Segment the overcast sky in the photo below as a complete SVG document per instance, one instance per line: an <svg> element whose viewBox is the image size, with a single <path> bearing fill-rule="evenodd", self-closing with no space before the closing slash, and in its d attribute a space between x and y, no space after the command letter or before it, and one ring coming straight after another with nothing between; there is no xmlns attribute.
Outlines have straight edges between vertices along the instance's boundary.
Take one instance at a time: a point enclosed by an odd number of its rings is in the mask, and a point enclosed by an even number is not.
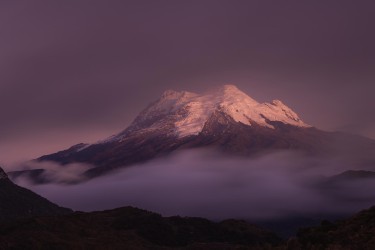
<svg viewBox="0 0 375 250"><path fill-rule="evenodd" d="M296 111L306 122L325 130L345 130L375 138L375 32L375 2L366 0L306 1L229 0L153 1L68 0L62 1L15 0L0 2L0 163L8 164L18 160L28 159L58 150L80 142L93 142L124 129L147 104L156 99L167 89L201 91L227 83L232 83L260 102L279 99Z"/></svg>

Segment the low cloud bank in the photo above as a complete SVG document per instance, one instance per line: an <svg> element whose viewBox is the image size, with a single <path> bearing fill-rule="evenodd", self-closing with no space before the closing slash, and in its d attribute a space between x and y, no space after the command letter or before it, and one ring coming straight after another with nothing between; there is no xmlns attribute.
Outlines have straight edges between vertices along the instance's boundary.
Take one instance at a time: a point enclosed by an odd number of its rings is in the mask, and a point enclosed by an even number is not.
<svg viewBox="0 0 375 250"><path fill-rule="evenodd" d="M14 182L21 183L27 186L43 183L45 182L58 184L65 185L73 184L85 181L86 177L82 174L93 166L86 164L74 163L65 165L61 165L55 162L43 161L45 162L32 161L27 162L19 164L15 167L21 171L25 171L22 175L18 176L17 171L9 173ZM33 176L35 178L29 178L29 176Z"/></svg>
<svg viewBox="0 0 375 250"><path fill-rule="evenodd" d="M244 159L223 157L216 153L204 150L182 151L167 158L155 160L142 165L138 165L122 169L109 175L74 185L49 184L43 185L33 185L23 179L18 179L18 184L25 186L56 203L77 210L88 211L110 209L117 207L130 205L158 212L165 215L199 216L212 219L241 218L260 220L276 219L291 216L304 216L322 214L340 214L351 213L375 204L375 196L367 190L375 190L375 182L370 179L366 181L351 180L330 185L329 179L324 177L338 173L351 168L339 161L333 160L302 157L296 153L281 152L253 159ZM66 178L77 172L72 170L67 174L58 174ZM75 165L80 171L87 166Z"/></svg>

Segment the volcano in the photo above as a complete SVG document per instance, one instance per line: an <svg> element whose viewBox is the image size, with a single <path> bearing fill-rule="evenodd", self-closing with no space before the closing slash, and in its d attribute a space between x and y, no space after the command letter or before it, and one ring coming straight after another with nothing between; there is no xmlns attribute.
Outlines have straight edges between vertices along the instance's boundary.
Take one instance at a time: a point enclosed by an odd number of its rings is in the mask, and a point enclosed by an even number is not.
<svg viewBox="0 0 375 250"><path fill-rule="evenodd" d="M262 103L256 101L233 85L225 85L209 93L200 94L184 91L166 90L160 98L143 110L127 128L117 134L93 144L81 143L59 152L41 157L35 160L39 162L50 161L65 165L73 163L84 163L93 166L83 174L89 178L102 175L115 169L145 162L155 158L167 155L173 152L186 149L207 148L219 151L229 155L250 157L279 150L293 150L309 155L323 155L330 156L339 154L344 155L350 152L363 158L374 153L375 147L375 141L364 137L337 132L328 132L320 130L306 123L289 107L279 100ZM11 174L16 177L26 173L33 176L39 176L39 181L43 181L40 177L44 172L38 168L37 172L23 171Z"/></svg>

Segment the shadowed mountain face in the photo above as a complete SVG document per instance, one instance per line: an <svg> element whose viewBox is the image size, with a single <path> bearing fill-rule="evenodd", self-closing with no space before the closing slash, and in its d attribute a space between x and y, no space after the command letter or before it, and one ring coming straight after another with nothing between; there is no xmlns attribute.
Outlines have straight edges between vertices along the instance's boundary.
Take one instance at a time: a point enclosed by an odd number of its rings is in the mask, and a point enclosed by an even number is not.
<svg viewBox="0 0 375 250"><path fill-rule="evenodd" d="M147 161L156 157L165 155L174 151L183 149L200 148L211 148L219 150L229 155L246 156L250 156L270 150L281 150L285 149L300 150L307 153L316 153L321 151L325 140L329 140L333 135L319 131L313 128L297 128L290 126L281 124L277 124L274 129L265 128L257 125L249 126L236 122L223 113L217 112L210 117L202 131L197 135L182 138L178 138L171 134L167 133L163 130L144 131L130 134L120 141L111 141L92 145L80 151L73 148L54 154L42 157L37 160L42 161L54 161L62 164L66 164L78 162L91 164L95 167L89 170L85 173L91 177L97 176L113 169Z"/></svg>
<svg viewBox="0 0 375 250"><path fill-rule="evenodd" d="M294 150L310 155L328 156L343 155L354 155L358 158L365 159L362 164L370 164L366 161L375 162L370 156L375 152L375 141L366 138L339 133L321 131L303 122L296 113L280 101L276 100L270 103L259 103L232 85L226 85L212 93L203 95L187 92L166 91L161 98L142 111L130 126L122 132L107 139L93 144L78 144L66 150L40 157L37 161L52 161L63 165L73 163L86 163L93 166L84 175L89 178L98 176L117 168L147 161L156 157L168 154L177 150L195 148L213 148L230 155L251 156L276 150ZM41 175L44 171L40 171L27 174L32 175ZM42 182L46 181L39 177L34 178ZM18 176L23 173L16 172L12 176Z"/></svg>
<svg viewBox="0 0 375 250"><path fill-rule="evenodd" d="M27 189L18 186L11 182L8 178L4 172L0 167L0 221L8 221L25 217L30 217L38 215L58 215L67 214L73 212L69 209L60 207L52 203L46 199Z"/></svg>
<svg viewBox="0 0 375 250"><path fill-rule="evenodd" d="M201 218L163 217L154 213L130 207L125 207L117 209L100 212L83 213L79 212L65 216L43 217L29 219L6 225L0 225L0 249L10 248L19 249L145 249L168 249L172 248L187 249L267 249L273 246L281 245L282 241L272 233L242 221L236 220L228 220L216 223Z"/></svg>

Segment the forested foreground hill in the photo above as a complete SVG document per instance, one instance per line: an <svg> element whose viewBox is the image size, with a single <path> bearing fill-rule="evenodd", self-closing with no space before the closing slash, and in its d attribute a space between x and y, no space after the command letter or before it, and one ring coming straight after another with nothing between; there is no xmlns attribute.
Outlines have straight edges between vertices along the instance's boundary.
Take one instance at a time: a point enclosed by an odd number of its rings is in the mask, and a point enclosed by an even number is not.
<svg viewBox="0 0 375 250"><path fill-rule="evenodd" d="M299 249L324 249L347 250L371 250L375 249L375 207L371 208L363 211L348 219L335 222L323 221L320 226L302 229L301 228L297 234L297 238L289 241L289 245L288 249L292 250Z"/></svg>
<svg viewBox="0 0 375 250"><path fill-rule="evenodd" d="M220 222L214 222L201 218L179 217L180 216L164 217L155 213L131 207L124 207L117 209L91 213L76 212L72 214L26 218L6 223L0 223L0 249L252 249L301 250L331 249L340 250L370 250L375 249L375 207L361 212L349 219L336 222L323 221L320 226L300 229L296 237L286 240L282 240L274 233L240 220L227 220Z"/></svg>
<svg viewBox="0 0 375 250"><path fill-rule="evenodd" d="M278 246L282 246L283 242L275 234L240 220L228 220L217 223L201 218L163 217L155 213L131 207L124 207L117 209L99 212L84 213L78 212L69 215L31 218L22 220L9 224L0 224L0 249L168 249L172 248L193 249L273 249Z"/></svg>

